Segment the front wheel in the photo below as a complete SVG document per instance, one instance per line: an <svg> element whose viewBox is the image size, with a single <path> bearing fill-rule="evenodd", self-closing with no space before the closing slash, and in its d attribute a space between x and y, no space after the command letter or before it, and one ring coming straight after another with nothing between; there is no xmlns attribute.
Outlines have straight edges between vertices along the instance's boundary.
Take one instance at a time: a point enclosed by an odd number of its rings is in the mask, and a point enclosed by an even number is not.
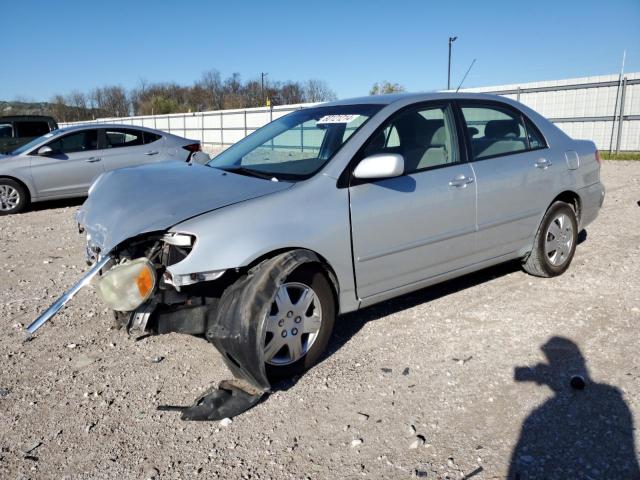
<svg viewBox="0 0 640 480"><path fill-rule="evenodd" d="M568 268L574 255L577 241L578 224L574 209L566 203L558 201L551 205L544 217L534 240L532 251L523 265L524 270L533 276L552 277L564 273Z"/></svg>
<svg viewBox="0 0 640 480"><path fill-rule="evenodd" d="M0 179L0 215L8 215L22 212L27 208L29 201L28 193L22 185L11 179Z"/></svg>
<svg viewBox="0 0 640 480"><path fill-rule="evenodd" d="M270 311L266 320L266 331L264 345L264 356L267 375L270 379L278 380L302 373L313 366L319 360L327 345L335 322L335 303L331 287L324 274L312 266L304 265L292 272L278 288L273 298Z"/></svg>
<svg viewBox="0 0 640 480"><path fill-rule="evenodd" d="M205 336L221 352L225 362L235 376L245 380L262 389L270 389L270 383L302 373L317 363L326 348L334 326L337 309L337 300L329 278L329 273L324 270L318 257L312 252L300 249L286 252L264 261L250 270L224 289L214 314L209 319Z"/></svg>

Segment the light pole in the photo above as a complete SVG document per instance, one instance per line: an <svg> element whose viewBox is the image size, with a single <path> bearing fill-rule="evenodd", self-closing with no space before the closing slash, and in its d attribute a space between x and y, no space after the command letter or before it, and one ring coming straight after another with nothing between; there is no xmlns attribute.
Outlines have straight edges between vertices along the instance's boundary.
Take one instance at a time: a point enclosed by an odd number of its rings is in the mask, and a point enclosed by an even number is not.
<svg viewBox="0 0 640 480"><path fill-rule="evenodd" d="M269 74L265 72L261 72L261 93L262 101L265 102L264 87L264 78Z"/></svg>
<svg viewBox="0 0 640 480"><path fill-rule="evenodd" d="M449 37L448 42L448 71L447 90L451 89L450 88L451 66L451 57L452 43L459 37L455 36L453 37Z"/></svg>

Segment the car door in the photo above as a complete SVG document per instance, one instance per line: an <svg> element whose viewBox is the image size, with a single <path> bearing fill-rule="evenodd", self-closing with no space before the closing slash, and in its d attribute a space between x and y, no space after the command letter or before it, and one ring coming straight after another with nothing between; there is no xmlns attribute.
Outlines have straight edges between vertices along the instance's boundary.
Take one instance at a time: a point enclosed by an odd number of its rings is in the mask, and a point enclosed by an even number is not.
<svg viewBox="0 0 640 480"><path fill-rule="evenodd" d="M453 110L449 104L412 107L395 115L373 135L358 157L365 158L376 153L398 153L403 156L405 165L404 174L398 177L363 182L351 180L350 191L354 267L359 298L364 299L389 291L418 284L422 281L465 266L474 250L476 192L473 171L462 155L458 145Z"/></svg>
<svg viewBox="0 0 640 480"><path fill-rule="evenodd" d="M553 165L543 137L531 122L516 109L500 102L468 101L459 103L461 115L466 125L467 140L472 157L472 165L476 177L478 234L477 238L478 260L484 260L514 253L528 244L537 230L539 221L553 196L555 185L555 172L558 167Z"/></svg>
<svg viewBox="0 0 640 480"><path fill-rule="evenodd" d="M158 161L163 156L161 136L152 134L147 134L145 139L146 132L138 129L131 128L105 127L103 130L103 144L104 150L103 159L104 167L107 171L119 168L129 167Z"/></svg>
<svg viewBox="0 0 640 480"><path fill-rule="evenodd" d="M39 197L50 197L80 195L85 195L94 179L104 171L101 162L101 152L97 147L97 129L94 128L71 132L55 139L45 145L52 150L47 154L40 154L33 152L31 156L31 173Z"/></svg>

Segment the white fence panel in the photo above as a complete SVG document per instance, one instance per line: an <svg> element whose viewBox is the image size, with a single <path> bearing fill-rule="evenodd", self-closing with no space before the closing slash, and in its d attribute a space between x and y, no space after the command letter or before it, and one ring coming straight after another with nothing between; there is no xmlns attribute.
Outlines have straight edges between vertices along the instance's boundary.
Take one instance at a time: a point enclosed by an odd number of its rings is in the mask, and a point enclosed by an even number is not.
<svg viewBox="0 0 640 480"><path fill-rule="evenodd" d="M553 121L571 137L594 140L599 149L606 150L610 149L640 151L640 73L625 74L625 81L621 83L619 75L613 75L464 89L460 91L493 93L522 102ZM100 119L89 122L74 122L79 123L118 123L153 128L200 141L205 149L212 151L224 148L240 140L266 124L291 112L314 104L298 104L281 106L163 115ZM308 131L302 131L303 148L312 147L313 141Z"/></svg>

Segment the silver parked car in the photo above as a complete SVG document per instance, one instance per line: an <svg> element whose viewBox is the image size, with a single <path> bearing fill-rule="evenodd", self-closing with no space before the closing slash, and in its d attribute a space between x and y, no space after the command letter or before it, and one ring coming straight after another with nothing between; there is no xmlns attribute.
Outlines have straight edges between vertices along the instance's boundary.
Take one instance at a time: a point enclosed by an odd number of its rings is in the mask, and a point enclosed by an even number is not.
<svg viewBox="0 0 640 480"><path fill-rule="evenodd" d="M92 182L102 173L118 168L172 160L202 162L202 158L210 159L201 151L199 142L148 128L107 124L94 124L69 127L52 131L35 139L6 155L0 155L0 215L22 212L32 202L72 197L85 196Z"/></svg>
<svg viewBox="0 0 640 480"><path fill-rule="evenodd" d="M66 303L93 276L100 274L97 288L105 303L114 310L117 321L131 331L179 332L205 336L218 350L242 385L225 383L183 413L183 418L220 418L238 413L256 402L274 380L300 373L319 360L329 340L336 316L508 260L521 259L524 270L541 278L563 274L574 256L579 231L595 219L604 199L599 156L593 141L573 140L540 115L515 101L486 94L429 94L377 96L335 102L300 110L274 121L218 155L207 166L175 163L161 167L153 165L104 173L95 183L77 218L87 237L87 258L94 266L76 285L28 328L32 333Z"/></svg>

